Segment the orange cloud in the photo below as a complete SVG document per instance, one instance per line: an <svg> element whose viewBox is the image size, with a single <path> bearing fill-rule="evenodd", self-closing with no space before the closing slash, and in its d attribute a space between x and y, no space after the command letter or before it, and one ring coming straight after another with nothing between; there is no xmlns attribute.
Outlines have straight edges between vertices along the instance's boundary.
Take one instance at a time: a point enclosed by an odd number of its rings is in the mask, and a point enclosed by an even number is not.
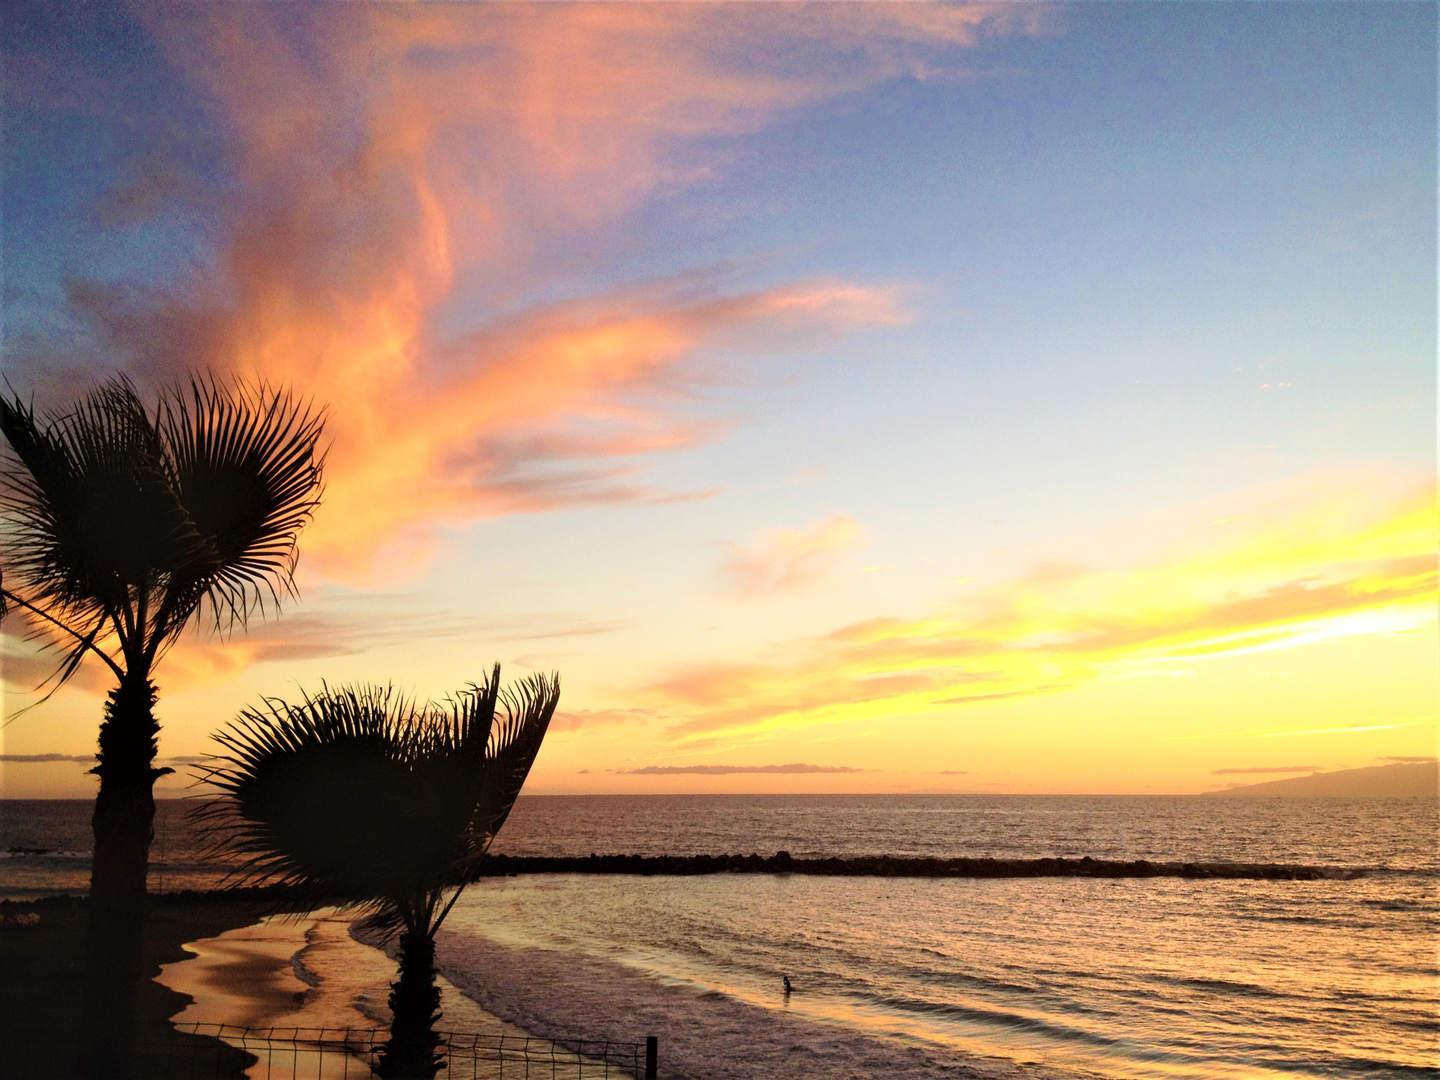
<svg viewBox="0 0 1440 1080"><path fill-rule="evenodd" d="M863 540L863 531L857 522L847 515L838 514L795 529L763 530L748 544L738 549L722 567L722 575L728 587L743 597L759 597L799 589L819 581L832 572L842 557L856 548Z"/></svg>
<svg viewBox="0 0 1440 1080"><path fill-rule="evenodd" d="M487 515L686 495L652 490L638 471L638 460L711 434L682 415L698 352L719 347L808 346L839 330L900 320L894 292L846 281L795 282L739 294L702 279L542 307L496 320L487 313L518 310L541 287L550 296L573 280L575 265L601 266L609 230L649 198L699 182L726 164L727 140L889 79L966 76L965 53L985 36L1041 30L1041 11L989 5L851 5L738 7L730 5L503 5L142 8L142 17L192 92L213 112L222 190L182 154L154 151L97 209L108 221L143 222L146 214L186 205L205 221L213 257L172 285L71 282L70 306L93 327L104 354L153 379L200 365L294 383L332 407L329 493L304 543L308 563L340 576L364 575L378 546L402 537L411 551L439 524Z"/></svg>
<svg viewBox="0 0 1440 1080"><path fill-rule="evenodd" d="M791 318L791 304L802 304L815 320L812 331L856 317L854 290L816 284L693 304L669 305L660 298L613 298L605 314L569 306L529 315L513 324L490 329L444 351L445 366L455 375L393 386L386 400L398 419L389 429L360 437L342 407L335 408L338 431L326 501L306 542L332 568L410 523L543 510L596 503L664 500L683 493L657 491L638 480L629 459L691 444L707 430L669 415L665 408L681 397L685 378L680 366L699 349L732 332L772 330ZM882 298L868 293L861 299L877 308L886 306Z"/></svg>
<svg viewBox="0 0 1440 1080"><path fill-rule="evenodd" d="M622 708L618 709L575 709L558 711L551 722L550 730L557 731L589 730L601 726L634 725L645 725L654 721L655 717L649 710L634 708Z"/></svg>
<svg viewBox="0 0 1440 1080"><path fill-rule="evenodd" d="M806 763L789 763L785 764L755 765L706 764L696 765L653 765L635 768L614 770L623 775L703 775L708 776L750 774L793 775L822 774L845 774L875 771L851 766L829 766Z"/></svg>
<svg viewBox="0 0 1440 1080"><path fill-rule="evenodd" d="M871 618L818 637L769 650L776 659L746 664L700 665L681 670L643 690L644 699L676 719L669 732L682 740L838 721L935 713L991 701L1058 692L1098 678L1184 672L1213 659L1264 650L1293 648L1343 637L1410 632L1435 625L1434 493L1429 491L1358 521L1353 511L1295 508L1295 520L1307 526L1299 547L1294 522L1269 520L1255 533L1233 539L1225 547L1113 570L1054 572L1053 567L979 591L963 602L921 618ZM1365 503L1359 492L1330 498L1329 505ZM1322 519L1333 527L1316 531Z"/></svg>

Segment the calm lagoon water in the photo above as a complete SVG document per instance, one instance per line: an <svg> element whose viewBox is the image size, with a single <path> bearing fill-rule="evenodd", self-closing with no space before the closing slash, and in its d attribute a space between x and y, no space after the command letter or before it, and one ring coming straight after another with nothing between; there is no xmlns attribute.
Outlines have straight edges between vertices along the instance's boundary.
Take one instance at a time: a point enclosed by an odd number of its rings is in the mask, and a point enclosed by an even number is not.
<svg viewBox="0 0 1440 1080"><path fill-rule="evenodd" d="M440 937L439 960L450 980L492 1013L540 1035L662 1036L667 1076L953 1076L962 1054L1044 1063L1060 1070L1111 1076L1440 1076L1440 880L1436 804L1425 800L1263 800L1127 797L575 797L523 797L496 848L516 854L790 852L794 855L1077 856L1162 860L1312 863L1366 871L1357 879L1308 882L1054 879L954 880L738 875L685 878L555 875L490 880L470 887ZM88 804L0 802L0 894L26 895L85 887ZM219 878L177 803L162 804L151 888L209 887ZM327 991L340 996L377 992L335 980ZM779 990L782 973L797 987L788 1001Z"/></svg>

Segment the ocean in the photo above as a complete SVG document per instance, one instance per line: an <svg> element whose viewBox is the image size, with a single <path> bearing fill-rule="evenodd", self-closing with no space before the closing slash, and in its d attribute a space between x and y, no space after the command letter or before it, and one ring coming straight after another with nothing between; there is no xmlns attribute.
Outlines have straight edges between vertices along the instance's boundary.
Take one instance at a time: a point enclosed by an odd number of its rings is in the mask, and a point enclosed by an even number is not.
<svg viewBox="0 0 1440 1080"><path fill-rule="evenodd" d="M523 796L494 849L520 855L760 853L823 856L1041 857L1302 863L1361 873L1317 881L1048 878L970 880L748 874L695 877L532 875L484 880L468 888L439 937L438 961L448 980L490 1013L539 1036L661 1037L667 1077L837 1076L940 1077L975 1058L1040 1063L1063 1072L1118 1077L1321 1077L1440 1076L1440 879L1436 803L1428 800L925 796ZM83 890L87 873L88 803L0 801L0 896ZM157 890L215 886L221 878L178 802L161 803L150 887ZM384 986L357 985L353 974L328 972L316 981L337 999L383 998Z"/></svg>

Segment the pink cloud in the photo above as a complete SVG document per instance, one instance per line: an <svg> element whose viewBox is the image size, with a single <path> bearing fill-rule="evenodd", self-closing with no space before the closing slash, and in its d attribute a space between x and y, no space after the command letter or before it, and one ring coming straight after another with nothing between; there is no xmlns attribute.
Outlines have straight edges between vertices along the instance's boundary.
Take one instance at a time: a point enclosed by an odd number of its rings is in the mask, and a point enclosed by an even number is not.
<svg viewBox="0 0 1440 1080"><path fill-rule="evenodd" d="M828 5L816 7L634 4L234 7L144 7L141 15L190 92L212 112L224 191L207 190L169 129L123 171L122 184L95 209L104 219L135 224L179 197L213 221L211 253L171 284L70 283L70 304L96 335L98 354L157 381L198 365L294 383L333 408L328 497L305 540L306 559L335 576L365 576L376 551L399 536L416 549L441 525L490 515L694 495L657 490L644 479L642 461L717 434L684 414L715 350L807 348L846 331L905 318L893 289L848 281L803 281L740 292L705 279L542 306L503 320L455 313L458 287L475 311L519 309L538 284L552 288L581 240L604 253L608 233L648 199L701 182L728 162L725 141L887 80L963 72L966 50L988 36L1041 30L1040 12L990 5Z"/></svg>
<svg viewBox="0 0 1440 1080"><path fill-rule="evenodd" d="M752 598L797 590L819 582L833 572L846 555L858 548L864 541L863 529L848 515L838 514L795 529L763 530L747 544L738 548L722 567L722 575L728 588L743 597Z"/></svg>

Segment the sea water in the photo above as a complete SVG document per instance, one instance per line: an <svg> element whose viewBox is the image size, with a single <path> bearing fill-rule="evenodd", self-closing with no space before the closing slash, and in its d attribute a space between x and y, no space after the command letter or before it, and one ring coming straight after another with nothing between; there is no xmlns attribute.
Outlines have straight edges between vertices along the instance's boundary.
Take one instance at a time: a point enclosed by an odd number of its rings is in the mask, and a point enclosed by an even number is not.
<svg viewBox="0 0 1440 1080"><path fill-rule="evenodd" d="M666 1076L955 1076L963 1063L987 1057L1107 1076L1440 1076L1440 877L1434 801L960 796L522 797L496 848L515 854L790 852L793 856L852 855L1144 858L1154 861L1237 861L1317 864L1362 872L1355 879L1308 881L1044 878L981 880L742 875L671 877L539 875L487 880L468 887L439 938L438 963L451 981L493 1014L541 1036L661 1037ZM0 894L25 895L85 887L88 805L0 802ZM221 877L178 803L161 804L151 888L209 887Z"/></svg>

